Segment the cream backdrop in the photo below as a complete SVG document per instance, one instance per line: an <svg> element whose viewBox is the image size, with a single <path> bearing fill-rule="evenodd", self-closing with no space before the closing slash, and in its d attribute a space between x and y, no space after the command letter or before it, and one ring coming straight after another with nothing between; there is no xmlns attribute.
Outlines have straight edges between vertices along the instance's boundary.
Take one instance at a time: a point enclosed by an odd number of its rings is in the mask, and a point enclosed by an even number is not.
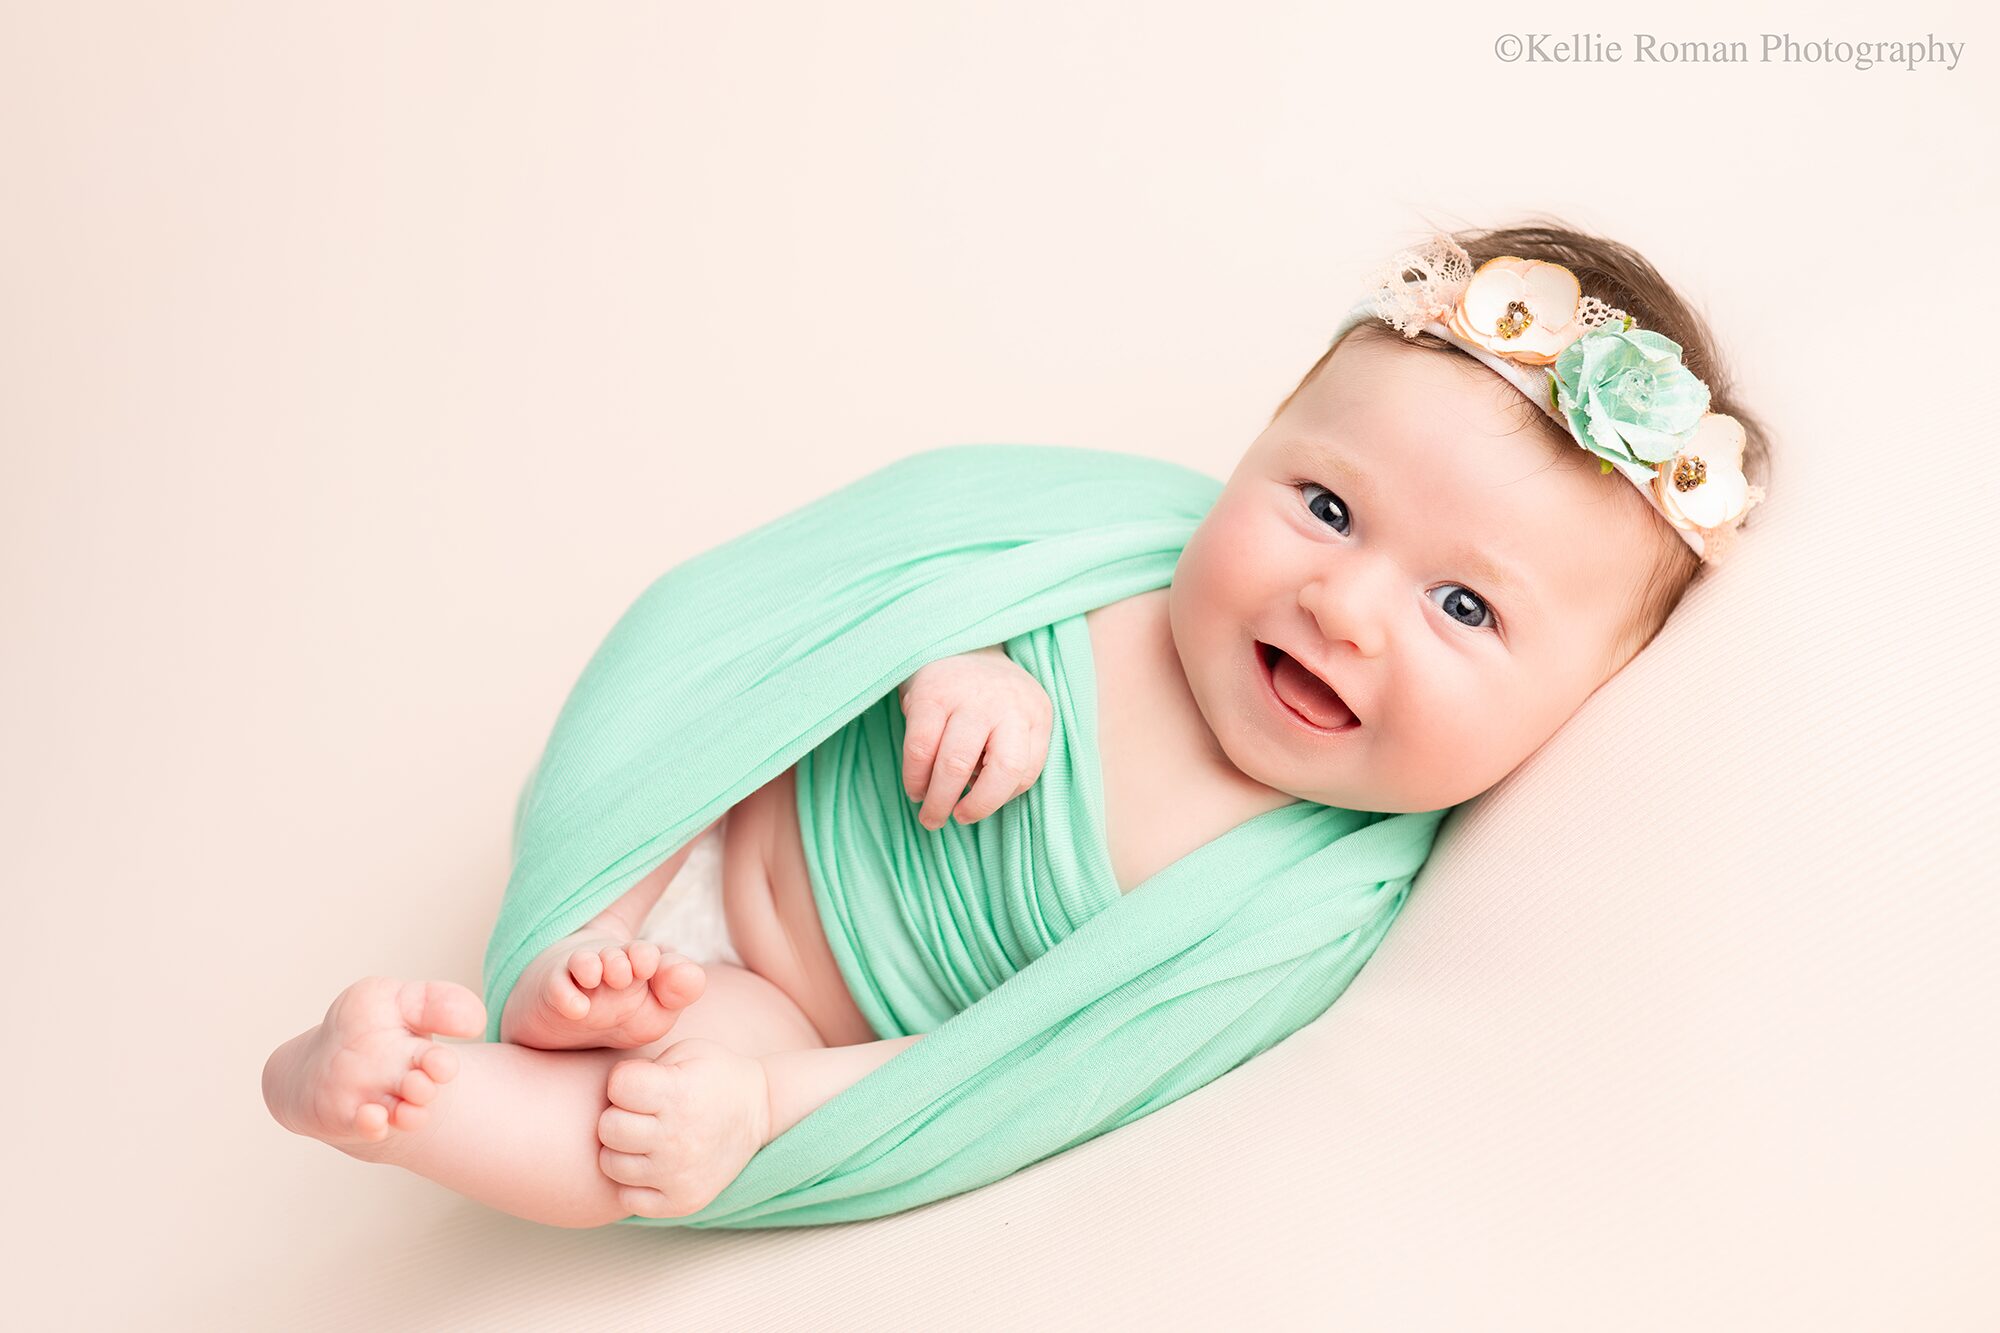
<svg viewBox="0 0 2000 1333"><path fill-rule="evenodd" d="M1995 566L1992 283L1999 30L1975 4L1588 6L1424 6L1393 16L1319 4L141 4L0 2L0 788L8 901L7 1288L25 1327L960 1327L1252 1323L1364 1328L1989 1328L1999 1324L1993 870ZM873 1224L755 1233L545 1229L281 1131L260 1102L262 1060L363 974L476 980L506 868L511 803L583 661L620 611L661 569L897 457L953 441L1057 442L1159 455L1223 475L1314 356L1363 267L1422 224L1496 224L1540 210L1636 244L1710 314L1778 445L1774 480L1733 567L1523 769L1452 821L1396 930L1344 999L1295 1038L1161 1113L981 1191ZM1630 32L1671 38L1923 38L1965 42L1958 69L1502 63L1501 33Z"/></svg>

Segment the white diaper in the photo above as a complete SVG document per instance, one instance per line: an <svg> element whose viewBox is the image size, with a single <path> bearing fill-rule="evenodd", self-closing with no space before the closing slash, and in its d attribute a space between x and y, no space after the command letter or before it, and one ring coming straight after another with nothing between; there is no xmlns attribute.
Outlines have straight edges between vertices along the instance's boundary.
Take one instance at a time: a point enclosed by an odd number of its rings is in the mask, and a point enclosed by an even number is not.
<svg viewBox="0 0 2000 1333"><path fill-rule="evenodd" d="M694 840L686 859L642 925L641 936L699 963L720 962L740 967L744 964L730 941L723 904L723 826L726 816Z"/></svg>

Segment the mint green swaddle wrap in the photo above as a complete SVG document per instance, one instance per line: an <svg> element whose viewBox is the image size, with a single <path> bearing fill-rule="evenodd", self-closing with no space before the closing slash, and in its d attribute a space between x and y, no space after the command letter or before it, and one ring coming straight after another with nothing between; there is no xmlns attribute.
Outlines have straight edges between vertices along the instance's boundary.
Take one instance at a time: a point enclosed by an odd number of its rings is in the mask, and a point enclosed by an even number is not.
<svg viewBox="0 0 2000 1333"><path fill-rule="evenodd" d="M1396 916L1446 811L1383 815L1295 802L1252 818L1120 895L1106 845L1087 611L1170 583L1181 550L1220 491L1219 481L1172 463L1104 451L1025 445L965 445L926 451L885 467L668 570L621 618L583 671L517 804L511 874L482 968L489 1037L526 962L596 914L746 795L797 763L798 810L815 900L844 978L879 1037L927 1034L764 1147L715 1200L684 1218L624 1218L627 1224L726 1228L816 1225L882 1216L973 1189L1144 1116L1242 1064L1322 1014L1366 962ZM998 643L1042 683L1056 711L1049 757L1036 784L983 821L926 831L902 788L899 684L926 662Z"/></svg>

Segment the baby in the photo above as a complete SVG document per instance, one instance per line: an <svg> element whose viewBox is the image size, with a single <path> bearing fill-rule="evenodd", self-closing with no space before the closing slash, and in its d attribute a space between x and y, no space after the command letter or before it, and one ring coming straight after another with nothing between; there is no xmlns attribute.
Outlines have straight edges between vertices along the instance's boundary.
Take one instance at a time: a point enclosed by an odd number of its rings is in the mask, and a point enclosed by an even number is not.
<svg viewBox="0 0 2000 1333"><path fill-rule="evenodd" d="M1170 586L1096 607L1085 617L1097 686L1105 839L1120 895L1259 815L1301 801L1359 811L1440 811L1484 792L1522 763L1655 636L1705 561L1713 561L1762 492L1744 473L1767 470L1765 434L1732 398L1705 326L1644 259L1619 244L1551 225L1436 237L1389 260L1344 330L1254 439L1177 560ZM365 978L337 995L322 1022L277 1048L264 1069L265 1100L279 1123L364 1160L396 1163L492 1206L552 1226L593 1227L628 1217L684 1217L713 1201L761 1148L923 1035L880 1040L846 983L817 910L797 810L796 765L746 796L709 827L723 842L722 897L734 962L699 963L641 938L643 924L696 845L690 840L590 922L534 957L507 996L496 1043L441 1045L431 1035L480 1036L488 1018L479 996L454 982ZM926 830L984 820L1037 782L1057 722L1039 681L998 645L928 663L900 684L904 788Z"/></svg>

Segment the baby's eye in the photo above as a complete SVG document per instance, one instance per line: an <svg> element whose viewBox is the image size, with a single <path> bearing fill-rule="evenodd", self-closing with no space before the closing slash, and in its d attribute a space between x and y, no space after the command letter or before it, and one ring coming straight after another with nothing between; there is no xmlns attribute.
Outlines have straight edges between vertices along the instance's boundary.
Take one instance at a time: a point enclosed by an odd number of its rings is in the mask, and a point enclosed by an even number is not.
<svg viewBox="0 0 2000 1333"><path fill-rule="evenodd" d="M1344 502L1336 494L1315 483L1307 482L1301 484L1299 488L1306 497L1307 508L1315 517L1330 522L1330 516L1338 516L1336 530L1344 534L1351 521L1351 516ZM1312 492L1317 492L1324 499L1315 501Z"/></svg>
<svg viewBox="0 0 2000 1333"><path fill-rule="evenodd" d="M1475 593L1463 585L1448 583L1438 586L1443 589L1453 589L1457 591L1438 604L1447 614L1460 623L1476 629L1490 628L1496 625L1490 607ZM1469 611L1473 618L1464 620L1459 613Z"/></svg>
<svg viewBox="0 0 2000 1333"><path fill-rule="evenodd" d="M1439 604L1446 614L1459 623L1475 629L1497 629L1498 622L1489 605L1476 593L1463 585L1448 583L1439 588L1457 590ZM1297 487L1305 497L1308 510L1316 517L1344 535L1351 525L1351 514L1344 502L1334 493L1317 483L1305 482Z"/></svg>

